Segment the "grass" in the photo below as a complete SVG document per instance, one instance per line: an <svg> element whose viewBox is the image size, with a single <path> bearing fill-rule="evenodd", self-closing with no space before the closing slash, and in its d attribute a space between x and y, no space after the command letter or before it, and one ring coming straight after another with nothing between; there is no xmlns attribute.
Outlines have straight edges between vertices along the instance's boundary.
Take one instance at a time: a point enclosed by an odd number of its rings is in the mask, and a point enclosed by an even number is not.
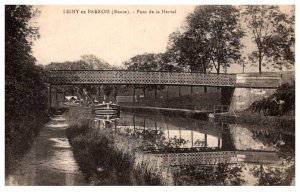
<svg viewBox="0 0 300 192"><path fill-rule="evenodd" d="M31 147L35 137L38 135L40 130L43 126L45 122L49 121L49 118L44 114L40 114L42 115L38 118L33 116L32 117L31 119L25 119L18 121L7 121L5 125L5 173L6 175L10 173L14 168L15 162L19 161L19 159L23 157L23 156Z"/></svg>
<svg viewBox="0 0 300 192"><path fill-rule="evenodd" d="M120 138L115 138L108 129L102 129L102 130L93 128L92 124L90 120L85 120L80 122L74 123L68 128L66 133L72 148L74 156L81 170L85 176L87 181L92 185L161 185L161 181L159 177L153 177L151 170L148 170L147 163L141 164L138 167L135 163L135 158L134 151L130 150L130 147L120 144ZM118 142L120 147L125 147L123 151L117 144Z"/></svg>
<svg viewBox="0 0 300 192"><path fill-rule="evenodd" d="M268 129L272 129L286 133L291 135L295 135L295 115L291 114L290 115L276 116L264 116L263 113L260 114L256 112L251 112L251 110L245 110L245 111L238 113L237 114L238 118L236 118L236 123L243 124L254 125L252 126L259 125L263 125Z"/></svg>
<svg viewBox="0 0 300 192"><path fill-rule="evenodd" d="M122 105L139 106L159 107L166 108L187 109L193 110L197 109L198 110L211 110L213 109L215 105L220 105L221 101L221 94L216 92L210 92L212 93L207 93L188 95L178 97L166 98L162 98L155 100L144 100L133 103L125 103Z"/></svg>

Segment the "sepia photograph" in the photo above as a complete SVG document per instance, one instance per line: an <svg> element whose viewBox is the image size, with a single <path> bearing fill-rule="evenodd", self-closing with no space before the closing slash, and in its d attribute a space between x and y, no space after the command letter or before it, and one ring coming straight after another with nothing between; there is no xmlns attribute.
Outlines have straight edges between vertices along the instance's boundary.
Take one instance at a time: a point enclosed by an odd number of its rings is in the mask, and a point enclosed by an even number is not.
<svg viewBox="0 0 300 192"><path fill-rule="evenodd" d="M181 5L175 4L153 5L77 4L5 4L4 32L5 50L5 147L5 186L287 186L295 186L295 36L295 4L201 4Z"/></svg>

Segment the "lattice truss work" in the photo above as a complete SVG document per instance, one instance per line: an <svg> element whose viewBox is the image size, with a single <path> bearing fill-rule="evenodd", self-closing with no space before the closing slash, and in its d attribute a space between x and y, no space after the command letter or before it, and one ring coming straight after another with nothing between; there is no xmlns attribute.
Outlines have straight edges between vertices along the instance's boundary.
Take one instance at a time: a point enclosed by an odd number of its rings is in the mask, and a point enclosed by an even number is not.
<svg viewBox="0 0 300 192"><path fill-rule="evenodd" d="M149 84L156 85L154 84L169 85L195 85L218 86L235 86L236 82L236 75L214 74L188 73L168 72L146 72L126 71L110 70L112 71L104 70L100 71L76 70L60 70L58 71L50 71L50 83L53 84Z"/></svg>
<svg viewBox="0 0 300 192"><path fill-rule="evenodd" d="M153 154L146 154L143 156L152 156L154 155L157 159L161 159L164 165L167 166L189 165L214 165L220 163L230 164L237 163L238 161L237 155L235 151L219 151L217 152L207 152L187 153L173 153Z"/></svg>

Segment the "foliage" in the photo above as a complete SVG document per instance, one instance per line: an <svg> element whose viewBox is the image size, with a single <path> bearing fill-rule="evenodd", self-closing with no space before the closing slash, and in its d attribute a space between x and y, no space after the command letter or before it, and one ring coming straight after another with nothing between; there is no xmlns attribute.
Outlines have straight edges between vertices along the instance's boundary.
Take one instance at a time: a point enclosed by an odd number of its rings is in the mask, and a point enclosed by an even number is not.
<svg viewBox="0 0 300 192"><path fill-rule="evenodd" d="M139 55L137 55L124 62L125 67L129 70L134 71L160 71L163 65L163 63L161 59L162 54L157 54L149 53L151 54L146 53L145 54Z"/></svg>
<svg viewBox="0 0 300 192"><path fill-rule="evenodd" d="M277 100L283 100L284 102L284 104L282 108L284 114L290 111L294 111L295 109L295 82L294 82L291 84L287 83L283 84L277 88L277 89L273 95Z"/></svg>
<svg viewBox="0 0 300 192"><path fill-rule="evenodd" d="M263 100L256 101L252 104L250 108L254 111L259 113L263 110L264 115L272 115L270 116L278 115L282 115L295 110L295 84L293 84L285 83L280 86L277 89L274 94L267 98L261 99Z"/></svg>
<svg viewBox="0 0 300 192"><path fill-rule="evenodd" d="M116 68L112 66L108 63L102 59L90 54L91 55L82 55L80 60L76 61L54 62L51 63L45 66L46 71L47 70L109 70L114 69ZM72 94L79 93L82 95L83 93L89 95L87 96L91 98L92 95L96 95L98 91L99 87L92 85L75 85L69 86L61 85L63 86L56 87L57 92L68 92ZM120 88L119 87L111 85L107 85L103 86L104 93L105 93L107 97L111 94L113 90L117 90Z"/></svg>
<svg viewBox="0 0 300 192"><path fill-rule="evenodd" d="M187 166L180 166L180 169L175 172L174 176L175 176L174 180L176 185L211 185L215 186L238 185L242 185L245 181L239 177L241 177L242 168L235 165L233 166L229 164L219 163L215 165L204 166L206 165L198 166L191 165Z"/></svg>
<svg viewBox="0 0 300 192"><path fill-rule="evenodd" d="M45 73L42 67L35 65L36 60L32 55L31 47L34 40L39 38L38 28L32 25L31 24L31 20L39 12L30 6L18 5L6 5L5 8L5 122L6 158L10 158L10 155L14 155L14 150L17 155L21 155L22 151L19 146L15 145L17 143L22 146L22 149L26 149L28 145L19 141L30 142L33 135L37 134L39 128L46 119L47 97L47 87L45 83Z"/></svg>
<svg viewBox="0 0 300 192"><path fill-rule="evenodd" d="M127 70L134 71L160 71L164 69L164 63L162 59L162 54L144 53L146 54L138 55L137 55L131 58L123 63L127 69ZM163 89L163 86L153 85L146 85L142 86L135 86L135 88L142 88L145 95L145 90L149 90L158 89L158 90Z"/></svg>
<svg viewBox="0 0 300 192"><path fill-rule="evenodd" d="M257 178L258 178L258 182L257 185L266 186L287 186L291 184L292 180L295 176L295 168L294 159L293 162L292 161L291 166L284 168L279 168L268 166L264 167L263 165L258 166L254 166L254 167L250 169L253 175Z"/></svg>
<svg viewBox="0 0 300 192"><path fill-rule="evenodd" d="M170 60L177 60L178 65L191 71L206 73L206 69L214 67L219 74L221 67L225 70L232 63L241 58L240 50L242 47L240 40L244 34L239 24L239 10L233 6L225 5L207 5L205 6L200 6L196 7L195 11L187 16L187 25L184 32L177 31L171 34L169 38L169 47L167 53L171 56Z"/></svg>
<svg viewBox="0 0 300 192"><path fill-rule="evenodd" d="M94 129L88 121L86 121L76 125L70 126L67 130L67 136L71 144L74 156L81 170L90 184L95 185L160 185L160 180L151 176L150 173L139 170L134 170L134 157L132 154L121 151L114 147L114 139L108 131Z"/></svg>
<svg viewBox="0 0 300 192"><path fill-rule="evenodd" d="M274 68L282 69L282 67L289 67L294 64L294 54L293 47L295 43L294 28L294 16L290 17L290 18L285 14L281 12L279 6L267 5L250 5L245 7L243 14L245 23L246 22L248 29L252 34L252 39L256 46L256 50L255 50L249 55L249 59L254 63L258 63L259 73L262 73L262 66L266 66L267 63L271 63Z"/></svg>
<svg viewBox="0 0 300 192"><path fill-rule="evenodd" d="M149 106L152 107L171 108L184 109L188 109L195 110L193 109L204 110L212 110L216 104L217 106L221 101L221 94L219 93L215 93L211 92L213 93L200 94L186 95L178 97L173 97L167 98L167 97L160 99L156 101L150 100L139 101L135 103L126 103L126 105Z"/></svg>
<svg viewBox="0 0 300 192"><path fill-rule="evenodd" d="M99 70L104 69L104 70L107 69L112 69L113 67L108 64L110 63L108 63L102 59L95 56L95 55L89 54L91 55L83 55L81 56L81 60L79 60L89 65L91 69Z"/></svg>

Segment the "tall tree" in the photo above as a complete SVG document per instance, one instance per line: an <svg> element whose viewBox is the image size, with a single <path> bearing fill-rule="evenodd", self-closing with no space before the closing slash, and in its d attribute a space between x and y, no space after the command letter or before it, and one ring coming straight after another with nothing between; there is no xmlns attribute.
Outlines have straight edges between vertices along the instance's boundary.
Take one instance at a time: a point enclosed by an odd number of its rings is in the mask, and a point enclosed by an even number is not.
<svg viewBox="0 0 300 192"><path fill-rule="evenodd" d="M7 5L5 8L5 86L6 108L5 114L6 120L15 118L19 119L22 118L27 119L27 114L38 113L37 116L42 113L36 110L37 108L45 110L46 106L46 95L46 87L44 80L42 68L35 65L36 60L32 55L31 47L35 39L39 38L38 28L29 24L31 20L38 13L31 6L13 5Z"/></svg>
<svg viewBox="0 0 300 192"><path fill-rule="evenodd" d="M187 16L187 24L183 33L175 32L170 37L170 39L172 46L168 49L179 54L178 60L178 65L186 68L188 67L190 71L206 73L206 69L214 67L218 74L220 71L221 67L228 68L233 61L237 61L241 57L240 50L243 47L240 41L244 34L239 23L239 11L236 7L227 5L207 5L205 6L197 6L194 12Z"/></svg>
<svg viewBox="0 0 300 192"><path fill-rule="evenodd" d="M97 56L90 54L88 55L82 55L80 60L74 61L56 62L52 62L44 67L48 70L102 70L117 69L108 63L102 59L97 57ZM75 85L73 86L62 86L56 87L57 90L61 92L71 92L73 95L76 91L77 92L82 95L85 92L82 90L86 90L85 93L90 97L88 98L92 98L92 95L96 95L97 94L97 90L100 88L94 85ZM113 89L118 90L119 86L108 85L104 85L103 87L106 95L108 97L111 93Z"/></svg>
<svg viewBox="0 0 300 192"><path fill-rule="evenodd" d="M31 47L34 40L39 37L38 28L32 25L31 20L38 12L30 6L18 5L6 5L5 8L5 169L8 174L10 166L10 159L14 160L22 155L30 146L33 136L37 134L40 128L46 119L47 99L47 87L45 83L45 74L43 68L35 65L36 60L32 55L32 51Z"/></svg>
<svg viewBox="0 0 300 192"><path fill-rule="evenodd" d="M161 58L162 54L144 53L146 54L138 55L137 55L124 62L125 67L129 70L136 71L160 71L163 65Z"/></svg>
<svg viewBox="0 0 300 192"><path fill-rule="evenodd" d="M81 61L88 64L92 70L93 69L99 70L102 69L110 69L113 67L108 63L102 59L97 57L97 56L90 54L88 55L82 55L81 57Z"/></svg>
<svg viewBox="0 0 300 192"><path fill-rule="evenodd" d="M250 5L245 7L243 12L244 20L250 33L252 34L252 39L256 46L256 50L255 50L249 55L249 59L254 63L258 63L259 73L262 73L262 66L266 66L269 62L275 68L289 67L294 64L294 54L293 47L295 42L294 31L294 16L290 17L290 18L285 14L281 12L279 6L267 5Z"/></svg>
<svg viewBox="0 0 300 192"><path fill-rule="evenodd" d="M136 71L160 71L163 69L164 63L162 59L162 54L144 53L146 54L138 55L137 55L131 58L123 63L127 69L127 70ZM153 85L144 85L142 86L135 86L135 88L139 88L143 89L143 94L145 95L146 88L148 90L159 89L163 89L163 86Z"/></svg>

